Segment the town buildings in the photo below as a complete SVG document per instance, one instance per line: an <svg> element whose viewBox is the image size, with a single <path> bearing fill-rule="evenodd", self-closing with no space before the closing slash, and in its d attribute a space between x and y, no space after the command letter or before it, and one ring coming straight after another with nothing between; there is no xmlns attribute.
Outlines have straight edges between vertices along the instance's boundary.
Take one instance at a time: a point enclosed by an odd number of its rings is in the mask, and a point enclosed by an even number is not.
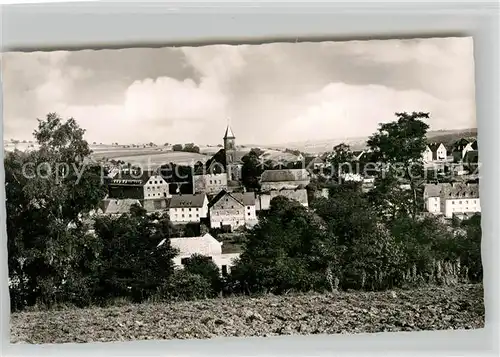
<svg viewBox="0 0 500 357"><path fill-rule="evenodd" d="M437 183L433 184L426 184L424 188L424 199L426 211L438 215L443 215L447 218L452 218L454 214L476 213L481 212L478 184L458 183Z"/></svg>

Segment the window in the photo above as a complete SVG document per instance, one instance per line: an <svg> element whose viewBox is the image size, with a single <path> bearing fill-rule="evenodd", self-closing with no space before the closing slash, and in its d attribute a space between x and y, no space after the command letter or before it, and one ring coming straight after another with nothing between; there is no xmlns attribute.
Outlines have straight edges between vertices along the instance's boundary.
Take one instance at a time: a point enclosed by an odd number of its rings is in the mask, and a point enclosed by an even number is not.
<svg viewBox="0 0 500 357"><path fill-rule="evenodd" d="M186 217L184 216L186 215L182 214L182 218Z"/></svg>
<svg viewBox="0 0 500 357"><path fill-rule="evenodd" d="M199 216L199 214L196 214L197 219Z"/></svg>
<svg viewBox="0 0 500 357"><path fill-rule="evenodd" d="M191 208L189 208L189 211L191 211Z"/></svg>
<svg viewBox="0 0 500 357"><path fill-rule="evenodd" d="M455 204L455 201L452 201L452 204Z"/></svg>
<svg viewBox="0 0 500 357"><path fill-rule="evenodd" d="M212 180L209 180L209 184L212 184Z"/></svg>
<svg viewBox="0 0 500 357"><path fill-rule="evenodd" d="M181 211L184 211L184 208L181 208Z"/></svg>
<svg viewBox="0 0 500 357"><path fill-rule="evenodd" d="M221 184L221 180L219 180L219 184Z"/></svg>
<svg viewBox="0 0 500 357"><path fill-rule="evenodd" d="M167 197L167 193L165 191L164 193L164 197Z"/></svg>
<svg viewBox="0 0 500 357"><path fill-rule="evenodd" d="M189 218L193 217L191 216L193 215L189 214Z"/></svg>
<svg viewBox="0 0 500 357"><path fill-rule="evenodd" d="M252 213L248 212L248 216L252 215L250 214Z"/></svg>
<svg viewBox="0 0 500 357"><path fill-rule="evenodd" d="M459 204L462 204L462 201L459 201Z"/></svg>
<svg viewBox="0 0 500 357"><path fill-rule="evenodd" d="M223 276L227 276L228 274L227 265L222 265L222 274Z"/></svg>
<svg viewBox="0 0 500 357"><path fill-rule="evenodd" d="M199 211L199 208L196 208L196 211Z"/></svg>

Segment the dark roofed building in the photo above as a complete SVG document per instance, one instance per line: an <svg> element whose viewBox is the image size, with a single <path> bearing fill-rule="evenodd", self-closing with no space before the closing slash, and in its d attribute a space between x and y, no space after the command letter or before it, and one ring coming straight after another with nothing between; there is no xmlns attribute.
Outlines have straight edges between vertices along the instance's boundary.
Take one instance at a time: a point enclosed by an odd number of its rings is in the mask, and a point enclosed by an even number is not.
<svg viewBox="0 0 500 357"><path fill-rule="evenodd" d="M285 189L295 189L301 186L306 187L310 182L310 177L308 171L305 169L286 169L282 170L265 170L261 177L261 189L264 191L276 190Z"/></svg>
<svg viewBox="0 0 500 357"><path fill-rule="evenodd" d="M188 194L172 195L169 201L169 208L177 208L202 207L206 198L206 195L202 193L198 194Z"/></svg>

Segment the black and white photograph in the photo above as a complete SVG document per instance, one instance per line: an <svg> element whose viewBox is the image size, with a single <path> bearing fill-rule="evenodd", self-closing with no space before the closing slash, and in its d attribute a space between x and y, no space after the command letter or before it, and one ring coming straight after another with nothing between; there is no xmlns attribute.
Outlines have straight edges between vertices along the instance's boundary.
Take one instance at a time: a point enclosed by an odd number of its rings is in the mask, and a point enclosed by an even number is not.
<svg viewBox="0 0 500 357"><path fill-rule="evenodd" d="M476 116L473 38L469 37L426 38L307 42L287 42L63 51L7 52L2 54L4 158L11 343L45 344L293 335L379 333L383 332L479 329L484 327L483 268L481 257L481 208L479 190L481 173Z"/></svg>

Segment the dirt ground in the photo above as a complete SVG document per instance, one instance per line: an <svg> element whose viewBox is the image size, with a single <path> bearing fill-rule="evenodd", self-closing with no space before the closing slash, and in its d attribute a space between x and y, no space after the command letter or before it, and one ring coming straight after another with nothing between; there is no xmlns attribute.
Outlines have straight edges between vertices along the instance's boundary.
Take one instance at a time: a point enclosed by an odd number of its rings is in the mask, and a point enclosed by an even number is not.
<svg viewBox="0 0 500 357"><path fill-rule="evenodd" d="M265 336L295 334L348 333L449 329L471 329L484 327L483 285L462 285L455 287L435 288L382 292L342 292L322 295L312 294L281 296L268 296L256 298L241 297L190 302L162 303L152 303L104 308L72 309L15 313L11 315L11 342L16 343L52 343L114 341L154 339L175 339L208 338L224 336Z"/></svg>

